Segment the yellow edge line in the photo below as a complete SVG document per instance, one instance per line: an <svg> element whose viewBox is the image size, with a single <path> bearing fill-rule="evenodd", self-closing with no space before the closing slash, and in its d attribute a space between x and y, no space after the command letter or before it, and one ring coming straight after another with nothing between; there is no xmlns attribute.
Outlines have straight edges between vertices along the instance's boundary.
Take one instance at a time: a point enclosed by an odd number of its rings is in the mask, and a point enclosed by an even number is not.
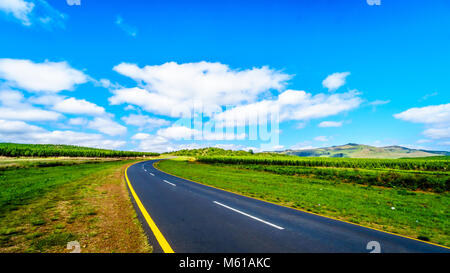
<svg viewBox="0 0 450 273"><path fill-rule="evenodd" d="M128 186L140 210L146 221L153 233L161 247L165 254L166 253L174 253L173 249L171 247L152 219L142 203L133 188L128 178L127 173L128 168L133 165L131 165L126 168L125 172L125 176L127 183Z"/></svg>
<svg viewBox="0 0 450 273"><path fill-rule="evenodd" d="M288 206L269 201L255 197L250 196L243 194L220 188L213 186L207 185L203 183L195 181L185 178L172 174L166 172L157 167L155 164L159 162L159 161L153 163L153 166L160 171L173 176L190 181L191 182L216 189L224 191L245 197L261 201L288 208L292 209L306 213L322 217L358 226L369 229L378 231L404 238L410 239L424 243L444 248L450 249L450 247L445 246L430 242L425 241L415 238L386 231L371 227L366 226L359 224L350 222L332 217L319 214L301 209Z"/></svg>

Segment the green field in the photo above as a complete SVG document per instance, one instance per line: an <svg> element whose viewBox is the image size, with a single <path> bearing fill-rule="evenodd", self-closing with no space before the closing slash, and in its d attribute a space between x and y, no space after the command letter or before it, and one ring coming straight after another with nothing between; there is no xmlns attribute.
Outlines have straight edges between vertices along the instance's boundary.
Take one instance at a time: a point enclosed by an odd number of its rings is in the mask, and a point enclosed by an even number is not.
<svg viewBox="0 0 450 273"><path fill-rule="evenodd" d="M160 161L157 165L160 169L169 173L209 185L265 200L379 229L450 246L450 196L448 190L448 160L425 161L407 159L407 162L400 160L372 160L321 158L293 159L289 158L239 157L198 157L204 163L175 160ZM386 183L385 179L392 177L402 177L396 182ZM409 177L419 177L412 182L413 186L407 185ZM382 187L369 181L378 181Z"/></svg>
<svg viewBox="0 0 450 273"><path fill-rule="evenodd" d="M36 144L27 144L5 143L0 143L0 156L13 157L100 157L104 158L115 157L131 157L154 156L160 155L156 153L125 151L109 150L92 148L69 145Z"/></svg>
<svg viewBox="0 0 450 273"><path fill-rule="evenodd" d="M201 162L210 163L241 164L252 164L277 165L311 167L325 167L348 168L379 169L407 170L430 171L436 171L449 172L450 160L447 156L442 159L375 159L337 158L315 158L291 156L209 156L197 156L197 160Z"/></svg>
<svg viewBox="0 0 450 273"><path fill-rule="evenodd" d="M144 235L131 204L123 179L123 174L125 166L137 160L57 159L0 159L0 252L66 252L66 246L69 241L77 240L81 243L83 252L146 252L150 251Z"/></svg>

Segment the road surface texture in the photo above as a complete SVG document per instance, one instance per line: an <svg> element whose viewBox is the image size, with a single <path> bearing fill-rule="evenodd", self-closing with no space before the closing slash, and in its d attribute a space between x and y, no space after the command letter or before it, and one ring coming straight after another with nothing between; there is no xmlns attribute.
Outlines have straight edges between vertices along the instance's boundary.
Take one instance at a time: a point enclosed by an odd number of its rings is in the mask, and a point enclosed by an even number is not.
<svg viewBox="0 0 450 273"><path fill-rule="evenodd" d="M375 230L269 203L210 187L170 175L156 169L152 164L158 160L136 163L126 170L128 185L137 204L137 210L156 252L207 253L269 253L336 252L345 253L356 252L360 253L379 252L443 252L450 253L449 249L420 241Z"/></svg>

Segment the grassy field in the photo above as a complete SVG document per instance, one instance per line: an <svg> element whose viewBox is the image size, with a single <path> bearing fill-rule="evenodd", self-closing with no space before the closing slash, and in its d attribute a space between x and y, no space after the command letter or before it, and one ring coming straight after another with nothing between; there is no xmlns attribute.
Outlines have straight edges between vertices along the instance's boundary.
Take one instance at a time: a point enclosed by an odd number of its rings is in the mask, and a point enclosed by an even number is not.
<svg viewBox="0 0 450 273"><path fill-rule="evenodd" d="M345 181L341 178L336 179L334 174L319 175L310 170L303 174L297 174L259 169L247 164L204 163L172 160L158 162L158 168L169 173L219 188L281 204L375 228L429 241L443 245L450 246L450 196L448 191L438 193L434 192L414 191L401 187L382 187L355 183L351 181ZM305 168L301 166L295 166L299 171Z"/></svg>
<svg viewBox="0 0 450 273"><path fill-rule="evenodd" d="M76 240L80 243L82 252L151 252L152 248L147 244L147 240L130 201L123 177L125 167L137 160L114 160L53 158L45 159L23 159L1 158L0 163L0 252L71 252L65 248L68 242Z"/></svg>

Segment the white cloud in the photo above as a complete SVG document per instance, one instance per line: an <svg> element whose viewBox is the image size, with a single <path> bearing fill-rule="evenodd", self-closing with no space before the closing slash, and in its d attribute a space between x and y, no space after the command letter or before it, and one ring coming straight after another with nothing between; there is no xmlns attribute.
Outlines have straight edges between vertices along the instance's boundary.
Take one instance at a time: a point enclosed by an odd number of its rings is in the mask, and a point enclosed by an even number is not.
<svg viewBox="0 0 450 273"><path fill-rule="evenodd" d="M59 119L61 116L61 114L51 111L44 110L33 106L31 104L24 102L23 94L17 91L9 90L5 90L0 92L0 119L12 120L29 121L53 121Z"/></svg>
<svg viewBox="0 0 450 273"><path fill-rule="evenodd" d="M189 144L177 144L170 142L174 140L204 140L208 141L229 140L241 139L245 138L245 134L232 134L205 132L183 126L173 125L171 127L160 129L154 134L138 133L133 136L131 140L139 141L138 149L144 151L167 152L182 149L187 149L202 148L210 146L204 143L199 144L195 143ZM230 144L221 144L224 145L232 145Z"/></svg>
<svg viewBox="0 0 450 273"><path fill-rule="evenodd" d="M271 151L280 151L284 149L284 146L282 145L274 145L276 146L272 146L270 150Z"/></svg>
<svg viewBox="0 0 450 273"><path fill-rule="evenodd" d="M225 132L213 132L201 131L196 129L192 129L184 126L174 125L173 126L166 128L161 129L157 131L157 135L163 137L167 139L176 140L183 140L181 139L188 140L192 139L203 140L228 140L243 139L246 137L245 133L239 134L233 134L235 133L228 134Z"/></svg>
<svg viewBox="0 0 450 273"><path fill-rule="evenodd" d="M122 119L127 125L131 125L139 127L140 129L144 129L146 128L151 129L169 125L171 123L168 121L163 119L155 118L150 117L145 115L130 114L129 116L122 117Z"/></svg>
<svg viewBox="0 0 450 273"><path fill-rule="evenodd" d="M325 142L329 141L329 138L326 136L318 136L313 139L316 141Z"/></svg>
<svg viewBox="0 0 450 273"><path fill-rule="evenodd" d="M424 131L423 130L423 135L429 138L434 139L439 139L450 138L450 127L448 126L450 123L450 103L447 104L435 105L418 108L412 108L405 111L401 113L393 115L395 118L410 122L417 123L422 123L430 127Z"/></svg>
<svg viewBox="0 0 450 273"><path fill-rule="evenodd" d="M338 122L334 121L324 121L322 122L317 126L320 127L324 128L329 127L341 127L343 123L342 121Z"/></svg>
<svg viewBox="0 0 450 273"><path fill-rule="evenodd" d="M346 77L350 75L350 72L343 72L341 73L334 73L330 75L324 80L323 79L322 85L330 91L334 91L341 87L341 86L345 85L346 81Z"/></svg>
<svg viewBox="0 0 450 273"><path fill-rule="evenodd" d="M110 119L111 118L101 117L96 117L96 118L88 123L87 127L101 132L105 134L113 136L126 134L125 133L127 132L127 128Z"/></svg>
<svg viewBox="0 0 450 273"><path fill-rule="evenodd" d="M25 26L40 25L48 29L54 26L60 27L64 28L64 22L66 18L66 15L60 12L51 6L47 1L43 0L33 0L29 1L19 0L0 0L0 10L8 15L11 15L19 21Z"/></svg>
<svg viewBox="0 0 450 273"><path fill-rule="evenodd" d="M395 114L394 117L398 119L403 119L401 120L417 123L422 123L429 124L450 122L450 103L446 104L436 105L417 108L412 108L398 114Z"/></svg>
<svg viewBox="0 0 450 273"><path fill-rule="evenodd" d="M97 105L84 99L77 99L72 97L68 98L58 95L50 94L36 97L32 97L27 100L30 102L36 104L44 105L51 108L53 110L63 113L71 114L88 115L105 115L106 113L105 108Z"/></svg>
<svg viewBox="0 0 450 273"><path fill-rule="evenodd" d="M359 96L359 92L353 91L345 93L328 95L322 94L313 95L304 91L288 90L279 95L276 100L264 100L254 103L236 107L232 109L219 114L214 117L217 122L224 121L227 125L234 124L238 126L242 126L256 122L262 123L268 118L271 113L279 113L280 122L291 120L306 120L331 116L357 108L361 104L362 100Z"/></svg>
<svg viewBox="0 0 450 273"><path fill-rule="evenodd" d="M58 102L53 106L53 110L58 111L64 113L76 114L97 115L104 115L105 113L105 109L95 104L82 99L81 100L73 98L69 98Z"/></svg>
<svg viewBox="0 0 450 273"><path fill-rule="evenodd" d="M128 105L125 107L124 108L125 111L129 111L136 110L136 109L137 108L132 105Z"/></svg>
<svg viewBox="0 0 450 273"><path fill-rule="evenodd" d="M22 108L16 108L0 107L0 119L14 120L31 121L53 121L58 119L62 116L58 113L54 112L32 107Z"/></svg>
<svg viewBox="0 0 450 273"><path fill-rule="evenodd" d="M35 63L29 60L17 59L0 59L0 79L6 80L7 84L16 87L24 89L33 92L59 92L63 90L72 90L75 85L87 82L88 78L84 73L78 70L71 68L67 62L52 62L46 61L42 63Z"/></svg>
<svg viewBox="0 0 450 273"><path fill-rule="evenodd" d="M0 102L2 105L6 105L10 107L11 107L23 104L24 97L23 94L18 91L10 90L2 90L4 91L0 91Z"/></svg>
<svg viewBox="0 0 450 273"><path fill-rule="evenodd" d="M28 100L30 103L48 106L52 106L64 100L66 98L63 96L51 94L49 95L44 95L36 97L30 97Z"/></svg>
<svg viewBox="0 0 450 273"><path fill-rule="evenodd" d="M45 131L41 128L36 126L30 125L22 121L14 121L4 120L0 119L0 136L5 135L16 134L24 132L38 132Z"/></svg>
<svg viewBox="0 0 450 273"><path fill-rule="evenodd" d="M175 126L177 125L158 130L157 135L161 136L168 139L173 139L177 140L186 139L192 139L198 132L197 130L182 126Z"/></svg>
<svg viewBox="0 0 450 273"><path fill-rule="evenodd" d="M180 117L189 112L190 112L193 107L192 103L189 101L176 100L168 96L158 94L150 92L144 89L135 87L136 88L128 88L116 90L113 91L114 96L109 98L109 100L112 105L116 105L124 103L137 105L141 107L146 111L154 113L168 116L173 117Z"/></svg>
<svg viewBox="0 0 450 273"><path fill-rule="evenodd" d="M260 148L254 147L250 147L242 145L234 144L224 144L221 143L214 145L214 147L223 149L228 150L240 151L238 150L247 151L251 150L254 152L261 152Z"/></svg>
<svg viewBox="0 0 450 273"><path fill-rule="evenodd" d="M152 135L143 133L138 133L131 138L135 140L139 141L138 150L143 151L165 152L167 152L175 150L172 143L169 142L168 139L161 136Z"/></svg>
<svg viewBox="0 0 450 273"><path fill-rule="evenodd" d="M111 149L116 149L126 144L126 141L116 140L104 139L102 135L85 133L70 131L48 131L40 127L28 124L21 121L12 121L0 120L0 142L13 142L20 143L43 144L62 144Z"/></svg>
<svg viewBox="0 0 450 273"><path fill-rule="evenodd" d="M30 15L34 7L34 3L21 0L0 0L0 10L6 13L6 14L10 14L16 18L21 21L22 24L26 26L31 26Z"/></svg>
<svg viewBox="0 0 450 273"><path fill-rule="evenodd" d="M426 129L423 133L425 136L433 139L437 139L450 138L450 127L445 127L443 128L432 128Z"/></svg>
<svg viewBox="0 0 450 273"><path fill-rule="evenodd" d="M281 72L266 67L243 70L233 70L227 65L219 63L212 63L204 62L179 64L172 62L166 63L162 65L148 66L141 68L134 64L121 63L113 69L121 74L129 77L142 84L143 88L126 88L113 91L114 96L110 98L110 102L115 105L123 103L133 104L141 107L147 111L173 117L180 117L184 112L190 111L198 101L205 107L204 112L208 113L219 110L222 105L234 105L256 101L259 95L271 89L282 90L290 76Z"/></svg>
<svg viewBox="0 0 450 273"><path fill-rule="evenodd" d="M77 125L75 126L83 125L87 124L87 120L84 118L71 118L73 119L69 119L68 124L71 125Z"/></svg>

